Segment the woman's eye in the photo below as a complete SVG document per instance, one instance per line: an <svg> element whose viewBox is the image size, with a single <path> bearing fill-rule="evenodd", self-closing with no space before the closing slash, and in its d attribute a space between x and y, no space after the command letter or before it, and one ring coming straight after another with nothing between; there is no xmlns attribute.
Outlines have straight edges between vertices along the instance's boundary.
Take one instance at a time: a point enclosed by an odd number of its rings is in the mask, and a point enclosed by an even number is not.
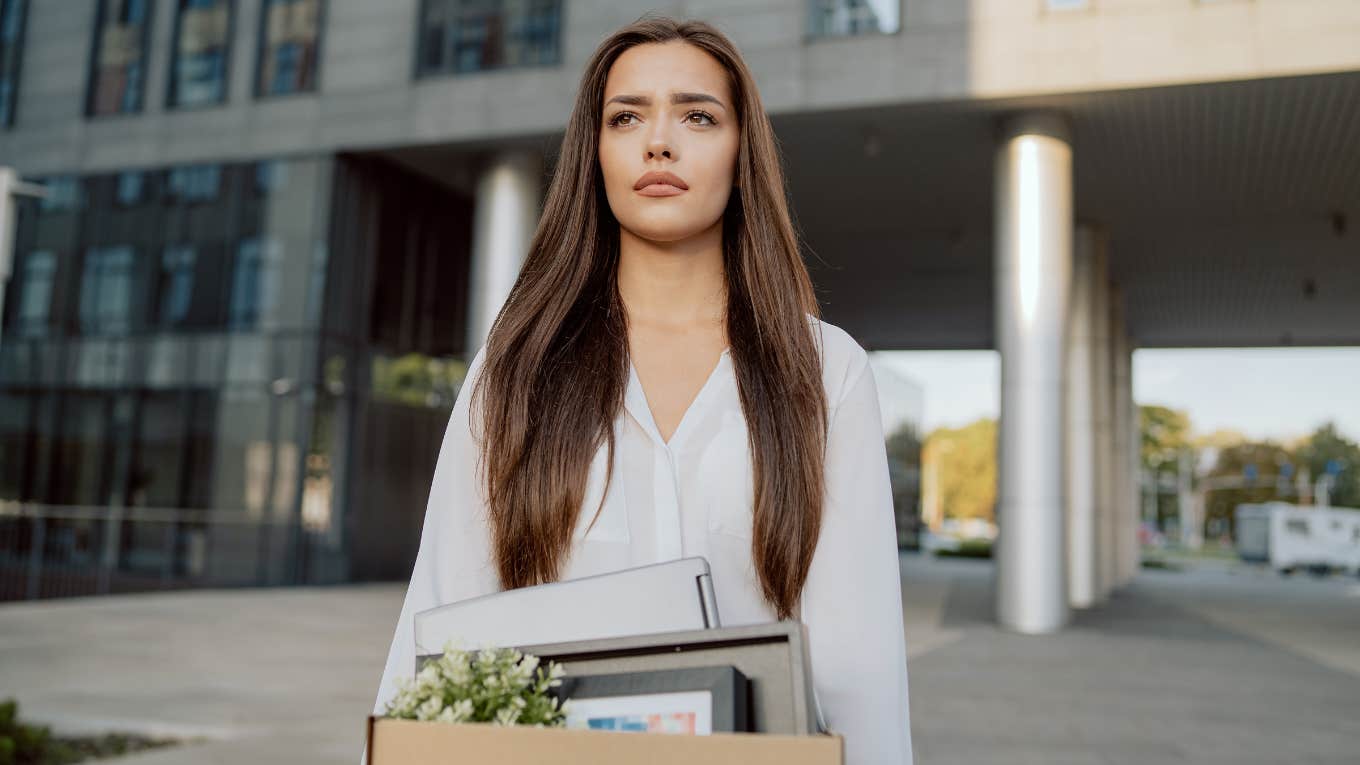
<svg viewBox="0 0 1360 765"><path fill-rule="evenodd" d="M716 120L708 113L701 111L693 111L685 115L685 121L695 125L716 125ZM621 112L610 119L607 124L610 126L628 126L634 124L637 120L636 115L630 112Z"/></svg>

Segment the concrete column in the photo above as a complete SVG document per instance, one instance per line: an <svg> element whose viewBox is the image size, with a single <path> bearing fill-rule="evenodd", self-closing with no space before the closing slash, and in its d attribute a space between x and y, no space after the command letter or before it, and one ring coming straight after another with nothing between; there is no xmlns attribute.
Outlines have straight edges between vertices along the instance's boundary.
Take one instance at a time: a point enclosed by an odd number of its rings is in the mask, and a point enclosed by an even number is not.
<svg viewBox="0 0 1360 765"><path fill-rule="evenodd" d="M1068 128L1060 118L1045 114L1026 114L1004 121L995 163L995 273L996 337L1002 360L1001 409L998 443L998 525L996 605L998 623L1005 629L1038 635L1059 630L1068 619L1065 540L1063 388L1069 295L1072 265L1072 159Z"/></svg>
<svg viewBox="0 0 1360 765"><path fill-rule="evenodd" d="M1068 602L1072 608L1088 608L1095 602L1097 589L1096 556L1097 459L1096 455L1095 368L1097 361L1095 339L1095 273L1099 232L1091 226L1081 225L1074 230L1073 269L1068 339L1066 390L1066 502Z"/></svg>
<svg viewBox="0 0 1360 765"><path fill-rule="evenodd" d="M1132 336L1129 331L1126 312L1125 316L1124 351L1124 364L1128 372L1125 390L1125 409L1128 422L1127 433L1127 467L1128 485L1126 493L1126 532L1123 538L1125 566L1120 584L1129 584L1141 569L1141 548L1139 542L1139 530L1142 518L1142 472L1141 450L1142 444L1141 419L1137 403L1133 396L1132 377L1133 370L1132 359L1134 348Z"/></svg>
<svg viewBox="0 0 1360 765"><path fill-rule="evenodd" d="M1129 539L1133 536L1136 507L1133 498L1136 474L1132 470L1132 460L1136 458L1133 437L1130 354L1123 294L1113 306L1112 333L1112 365L1114 377L1114 411L1113 418L1115 438L1116 477L1114 484L1117 493L1113 508L1115 516L1112 526L1114 535L1114 588L1122 587L1130 578L1132 569L1130 558Z"/></svg>
<svg viewBox="0 0 1360 765"><path fill-rule="evenodd" d="M1113 375L1110 345L1110 312L1111 288L1108 277L1108 262L1102 242L1097 248L1093 264L1094 280L1093 341L1095 348L1093 395L1094 410L1096 490L1095 525L1095 603L1102 603L1108 599L1112 586L1112 577L1106 566L1112 559L1109 529L1113 516L1111 509L1116 495L1113 485L1114 476L1113 443Z"/></svg>
<svg viewBox="0 0 1360 765"><path fill-rule="evenodd" d="M1128 438L1125 396L1128 372L1124 352L1126 346L1123 315L1123 291L1118 285L1112 285L1110 296L1110 336L1108 362L1110 370L1110 443L1111 467L1110 478L1111 494L1102 541L1102 575L1111 591L1120 586L1122 528L1126 511Z"/></svg>
<svg viewBox="0 0 1360 765"><path fill-rule="evenodd" d="M470 360L483 345L492 325L517 278L539 218L542 159L536 152L512 151L492 157L482 170L477 180L472 239L469 310L465 356Z"/></svg>

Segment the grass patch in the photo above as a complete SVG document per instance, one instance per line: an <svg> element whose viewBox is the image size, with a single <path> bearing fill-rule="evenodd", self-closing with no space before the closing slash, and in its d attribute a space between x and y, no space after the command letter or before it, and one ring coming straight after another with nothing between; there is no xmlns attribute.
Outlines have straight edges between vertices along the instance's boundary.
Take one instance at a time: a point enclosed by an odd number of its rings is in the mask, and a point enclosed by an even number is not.
<svg viewBox="0 0 1360 765"><path fill-rule="evenodd" d="M0 703L0 765L63 765L123 755L150 749L178 744L179 740L156 738L124 733L110 733L92 736L68 737L54 737L48 727L23 723L18 718L18 702L10 699Z"/></svg>
<svg viewBox="0 0 1360 765"><path fill-rule="evenodd" d="M934 553L940 557L973 558L988 559L992 557L992 542L984 539L972 539L961 541L957 549L937 548Z"/></svg>

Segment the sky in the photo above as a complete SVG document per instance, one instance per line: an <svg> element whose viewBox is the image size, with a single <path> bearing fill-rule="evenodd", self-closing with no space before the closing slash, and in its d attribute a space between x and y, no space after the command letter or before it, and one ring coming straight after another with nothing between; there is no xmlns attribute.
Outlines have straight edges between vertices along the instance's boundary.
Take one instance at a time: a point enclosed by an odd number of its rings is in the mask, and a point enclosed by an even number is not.
<svg viewBox="0 0 1360 765"><path fill-rule="evenodd" d="M1134 398L1141 405L1161 405L1188 412L1194 434L1205 434L1225 428L1238 431L1253 439L1287 440L1305 435L1330 419L1341 433L1353 440L1360 440L1360 347L1339 348L1189 349L1147 349L1135 351L1133 365ZM996 417L999 410L999 355L992 351L897 351L874 353L875 361L922 387L923 432L940 427L959 427L982 417Z"/></svg>

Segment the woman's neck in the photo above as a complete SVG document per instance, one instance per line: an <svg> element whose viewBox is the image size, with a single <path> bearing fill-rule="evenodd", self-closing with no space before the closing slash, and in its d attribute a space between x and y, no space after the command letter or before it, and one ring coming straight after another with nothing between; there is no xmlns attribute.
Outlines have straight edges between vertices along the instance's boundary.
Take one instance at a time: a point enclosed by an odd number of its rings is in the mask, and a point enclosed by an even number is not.
<svg viewBox="0 0 1360 765"><path fill-rule="evenodd" d="M621 228L618 273L619 290L632 327L645 326L655 330L686 332L722 324L726 306L721 223L693 237L675 242L656 242L644 239Z"/></svg>

